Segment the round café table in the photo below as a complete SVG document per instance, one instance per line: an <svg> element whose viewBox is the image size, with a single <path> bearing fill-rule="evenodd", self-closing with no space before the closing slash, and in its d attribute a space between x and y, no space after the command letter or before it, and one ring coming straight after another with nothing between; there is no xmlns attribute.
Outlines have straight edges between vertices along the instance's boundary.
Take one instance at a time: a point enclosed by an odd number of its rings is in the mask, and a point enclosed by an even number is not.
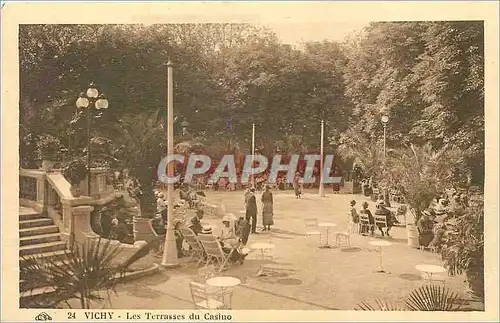
<svg viewBox="0 0 500 323"><path fill-rule="evenodd" d="M265 252L267 250L271 250L275 248L275 245L270 243L264 243L260 242L262 243L253 243L250 247L251 249L256 250L260 250L263 263L261 265L259 270L256 275L258 277L267 275L264 272Z"/></svg>
<svg viewBox="0 0 500 323"><path fill-rule="evenodd" d="M241 280L237 278L233 277L225 276L216 276L218 277L214 277L207 279L205 283L209 286L216 287L220 288L221 294L221 299L226 309L231 309L231 303L229 300L229 304L226 304L225 299L225 295L230 295L227 291L228 287L229 288L235 287L241 284Z"/></svg>
<svg viewBox="0 0 500 323"><path fill-rule="evenodd" d="M335 227L336 225L335 223L325 222L321 222L323 223L318 223L318 225L316 226L326 228L326 244L324 245L319 246L319 248L332 248L334 247L329 244L329 235L330 229Z"/></svg>
<svg viewBox="0 0 500 323"><path fill-rule="evenodd" d="M417 270L418 270L426 274L430 284L432 281L433 275L436 274L446 272L446 270L444 267L436 265L422 264L420 264L415 266Z"/></svg>
<svg viewBox="0 0 500 323"><path fill-rule="evenodd" d="M383 255L382 248L387 246L391 246L392 244L391 242L383 240L373 240L368 243L375 246L378 246L380 251L380 262L379 269L374 272L378 273L388 273L383 268Z"/></svg>

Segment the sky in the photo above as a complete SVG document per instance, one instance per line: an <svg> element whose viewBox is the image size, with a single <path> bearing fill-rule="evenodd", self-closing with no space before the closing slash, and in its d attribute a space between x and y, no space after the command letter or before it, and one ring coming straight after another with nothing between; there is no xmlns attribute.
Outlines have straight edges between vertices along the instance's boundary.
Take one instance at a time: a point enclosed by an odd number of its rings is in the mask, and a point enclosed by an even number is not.
<svg viewBox="0 0 500 323"><path fill-rule="evenodd" d="M288 23L284 22L274 23L265 23L264 25L274 31L284 44L297 45L302 42L311 41L320 41L324 40L337 41L343 41L347 35L353 32L358 31L369 24L369 21L356 21L352 22L345 22L325 23L321 22L317 23L312 22L302 23Z"/></svg>

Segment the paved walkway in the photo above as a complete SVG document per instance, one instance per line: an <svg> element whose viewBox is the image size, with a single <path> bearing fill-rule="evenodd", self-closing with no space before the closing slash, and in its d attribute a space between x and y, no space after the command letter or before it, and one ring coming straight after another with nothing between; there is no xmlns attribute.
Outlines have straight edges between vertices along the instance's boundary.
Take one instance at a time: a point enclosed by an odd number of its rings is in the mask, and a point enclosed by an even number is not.
<svg viewBox="0 0 500 323"><path fill-rule="evenodd" d="M296 200L291 191L275 193L275 223L270 233L261 233L250 237L248 244L256 242L271 242L276 245L276 272L266 277L253 277L260 265L257 254L250 254L243 266L236 265L222 274L241 278L243 283L234 290L233 309L292 309L296 310L333 309L352 310L362 301L379 298L394 302L401 302L411 290L423 284L420 272L415 269L416 264L429 264L442 265L438 255L411 248L407 245L406 228L393 228L391 238L367 237L353 234L351 248L321 249L317 247L318 241L317 237L304 237L304 218L315 218L319 220L337 223L335 230L346 230L350 200L356 199L359 205L368 198L360 195L343 195L331 194L323 198L312 192L306 192L302 199ZM175 270L163 270L156 275L129 282L118 287L118 295L113 297L113 308L176 309L193 309L188 283L195 278L197 272L193 263L185 263ZM208 192L209 199L226 205L227 212L232 212L238 217L243 207L243 192ZM373 273L379 264L379 252L377 247L370 245L369 241L379 239L390 241L394 245L384 248L384 268L390 273ZM464 277L446 277L446 286L460 294L464 294L465 288ZM204 219L214 224L220 224L220 219ZM259 202L259 226L261 221L260 212L261 206ZM375 204L369 201L371 210Z"/></svg>

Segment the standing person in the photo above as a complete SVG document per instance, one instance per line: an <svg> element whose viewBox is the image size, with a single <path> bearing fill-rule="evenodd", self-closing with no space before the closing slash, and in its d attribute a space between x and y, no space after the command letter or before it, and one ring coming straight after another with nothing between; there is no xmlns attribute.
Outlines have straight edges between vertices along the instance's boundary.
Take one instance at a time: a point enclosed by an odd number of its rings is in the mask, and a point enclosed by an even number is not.
<svg viewBox="0 0 500 323"><path fill-rule="evenodd" d="M264 225L263 231L267 231L266 230L270 231L270 225L274 225L273 214L273 195L268 184L265 187L265 191L262 195L261 200L263 203L262 217L263 219L263 227Z"/></svg>
<svg viewBox="0 0 500 323"><path fill-rule="evenodd" d="M293 183L293 186L296 198L299 199L300 199L301 195L301 189L299 181L300 177L300 173L298 171L295 175Z"/></svg>
<svg viewBox="0 0 500 323"><path fill-rule="evenodd" d="M244 195L244 203L245 207L246 207L249 195L250 195L250 190L251 188L249 184L245 190Z"/></svg>
<svg viewBox="0 0 500 323"><path fill-rule="evenodd" d="M250 190L249 197L248 195L246 206L246 221L250 223L250 218L252 218L251 227L251 233L256 234L257 234L256 230L257 214L257 206L255 194L255 189L252 187Z"/></svg>

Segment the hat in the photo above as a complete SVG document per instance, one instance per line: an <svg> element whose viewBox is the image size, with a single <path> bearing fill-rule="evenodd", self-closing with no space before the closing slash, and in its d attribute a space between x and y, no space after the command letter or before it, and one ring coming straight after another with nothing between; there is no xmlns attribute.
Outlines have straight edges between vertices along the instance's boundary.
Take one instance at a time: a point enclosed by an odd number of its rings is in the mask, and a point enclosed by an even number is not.
<svg viewBox="0 0 500 323"><path fill-rule="evenodd" d="M227 215L225 215L222 219L223 224L225 222L231 222L230 217Z"/></svg>
<svg viewBox="0 0 500 323"><path fill-rule="evenodd" d="M366 201L362 203L362 206L366 208L368 207L368 201L367 203Z"/></svg>
<svg viewBox="0 0 500 323"><path fill-rule="evenodd" d="M355 200L351 200L350 203L351 205L355 205L356 203L356 201Z"/></svg>
<svg viewBox="0 0 500 323"><path fill-rule="evenodd" d="M426 209L428 210L424 210L422 213L427 216L432 216L434 215L432 210Z"/></svg>
<svg viewBox="0 0 500 323"><path fill-rule="evenodd" d="M163 193L159 193L158 196L159 197L163 198L164 196L164 194Z"/></svg>
<svg viewBox="0 0 500 323"><path fill-rule="evenodd" d="M378 200L377 201L377 205L385 205L385 204L384 200L380 199Z"/></svg>

